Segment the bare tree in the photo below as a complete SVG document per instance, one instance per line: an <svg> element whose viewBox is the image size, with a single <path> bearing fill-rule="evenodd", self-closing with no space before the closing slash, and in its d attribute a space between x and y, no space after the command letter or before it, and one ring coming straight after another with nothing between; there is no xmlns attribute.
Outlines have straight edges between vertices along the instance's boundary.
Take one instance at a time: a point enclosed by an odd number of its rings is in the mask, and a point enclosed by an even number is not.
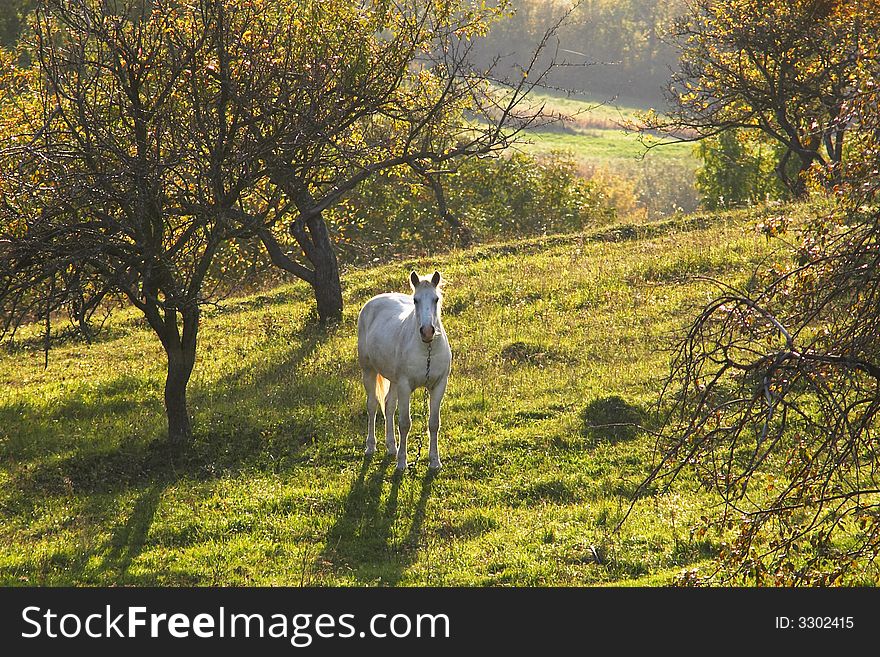
<svg viewBox="0 0 880 657"><path fill-rule="evenodd" d="M669 486L685 472L695 472L701 485L718 494L725 511L711 521L722 535L733 529L720 556L720 579L781 584L820 584L876 578L875 558L880 554L880 452L877 441L880 418L880 187L876 173L880 160L878 97L880 59L875 45L862 61L846 122L850 127L851 159L840 176L834 208L812 218L772 266L763 266L744 287L716 282L722 291L697 316L676 350L666 395L671 407L670 419L658 443L658 458L644 485ZM768 232L785 232L781 216Z"/></svg>

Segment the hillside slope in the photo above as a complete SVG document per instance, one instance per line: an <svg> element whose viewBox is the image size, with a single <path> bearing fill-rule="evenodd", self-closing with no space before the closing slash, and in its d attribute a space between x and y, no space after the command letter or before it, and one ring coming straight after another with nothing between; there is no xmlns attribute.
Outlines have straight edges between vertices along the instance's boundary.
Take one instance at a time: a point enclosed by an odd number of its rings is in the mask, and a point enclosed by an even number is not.
<svg viewBox="0 0 880 657"><path fill-rule="evenodd" d="M161 446L163 357L155 338L133 314L118 314L97 344L67 343L53 350L44 372L38 343L23 338L0 355L0 584L279 585L576 585L596 583L664 583L680 570L710 557L717 546L708 538L694 539L690 530L711 502L684 487L673 493L642 498L620 533L612 531L652 457L652 437L628 427L590 429L590 425L635 422L649 425L668 359L669 340L712 289L693 275L745 276L769 248L747 213L679 218L645 227L625 226L454 252L434 262L406 262L346 274L346 314L340 326L326 332L315 327L308 290L298 283L207 309L190 397L197 435L193 449L171 461ZM360 305L376 292L405 289L412 266L423 272L439 267L447 280L444 320L454 352L453 372L443 409L440 447L445 468L435 478L427 474L427 439L415 470L397 478L390 460L363 458L366 407L355 356L355 318ZM411 461L426 430L421 391L415 397Z"/></svg>

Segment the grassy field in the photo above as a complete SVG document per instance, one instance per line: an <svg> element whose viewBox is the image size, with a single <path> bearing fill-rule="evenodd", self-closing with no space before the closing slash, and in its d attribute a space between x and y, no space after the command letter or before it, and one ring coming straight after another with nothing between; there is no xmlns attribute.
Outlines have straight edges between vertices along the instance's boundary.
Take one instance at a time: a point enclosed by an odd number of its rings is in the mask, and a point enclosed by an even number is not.
<svg viewBox="0 0 880 657"><path fill-rule="evenodd" d="M585 129L571 128L564 131L536 131L529 134L531 142L526 149L536 153L545 153L551 151L567 151L578 161L586 165L597 166L607 166L611 168L628 168L644 161L654 166L665 163L682 163L696 168L698 162L692 153L692 145L684 143L670 144L647 151L636 135L622 129L610 128L589 128Z"/></svg>
<svg viewBox="0 0 880 657"><path fill-rule="evenodd" d="M526 142L518 147L537 156L556 152L563 153L574 161L584 176L590 178L598 174L601 180L610 176L627 181L632 185L640 206L646 209L651 216L667 215L679 208L689 211L696 209L699 199L694 183L699 162L690 143L671 143L649 149L640 141L638 133L625 126L639 123L638 109L617 104L615 100L533 94L535 107L543 106L545 112L565 119L546 128L530 131L526 136Z"/></svg>
<svg viewBox="0 0 880 657"><path fill-rule="evenodd" d="M46 371L36 334L23 333L0 357L0 585L519 585L664 584L683 569L703 565L718 550L718 537L695 538L692 529L715 503L685 485L665 495L645 494L620 532L614 530L652 458L653 438L630 427L591 428L611 422L650 423L668 358L665 346L711 289L693 275L712 274L743 278L768 249L747 212L675 218L646 226L621 225L590 232L456 251L436 261L411 261L345 274L346 310L342 324L326 331L316 326L308 288L299 283L206 309L190 400L197 434L191 450L170 459L163 443L162 392L164 357L155 337L134 314L118 313L98 344L69 342L52 350ZM409 268L442 270L447 280L444 320L454 352L453 372L444 406L440 445L445 468L433 477L426 468L427 443L421 393L415 397L411 461L424 441L417 467L398 477L390 460L364 457L365 402L355 355L355 318L360 305L376 292L406 289Z"/></svg>
<svg viewBox="0 0 880 657"><path fill-rule="evenodd" d="M562 149L570 151L575 157L587 163L598 164L618 164L645 158L655 163L676 161L696 166L697 160L694 155L692 143L674 143L653 149L647 153L636 132L630 126L639 124L639 108L620 105L615 99L599 99L593 100L579 96L564 97L545 94L534 94L531 103L543 106L545 112L562 118L561 122L551 125L552 129L531 131L532 141L531 148L537 152Z"/></svg>

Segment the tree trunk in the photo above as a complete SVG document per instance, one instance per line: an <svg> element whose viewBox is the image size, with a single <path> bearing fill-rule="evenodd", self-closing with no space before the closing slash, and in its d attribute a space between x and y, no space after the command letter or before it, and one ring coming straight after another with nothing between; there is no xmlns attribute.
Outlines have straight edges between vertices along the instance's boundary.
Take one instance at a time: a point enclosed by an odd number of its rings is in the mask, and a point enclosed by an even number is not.
<svg viewBox="0 0 880 657"><path fill-rule="evenodd" d="M791 191L796 199L804 199L807 195L807 187L806 185L808 173L812 165L815 158L804 154L799 154L800 162L800 167L792 182L792 186Z"/></svg>
<svg viewBox="0 0 880 657"><path fill-rule="evenodd" d="M312 283L317 306L318 315L321 322L342 319L343 303L338 261L325 223L319 213L307 221L313 249L310 259L314 267L314 279Z"/></svg>
<svg viewBox="0 0 880 657"><path fill-rule="evenodd" d="M815 158L809 155L807 151L796 152L789 148L784 154L777 165L776 171L785 186L795 199L803 199L806 195L807 191L806 184L806 175L812 164ZM793 154L797 155L799 162L799 167L796 173L791 177L788 172L788 163L790 158Z"/></svg>
<svg viewBox="0 0 880 657"><path fill-rule="evenodd" d="M341 285L340 285L338 268L335 261L325 269L321 267L316 268L316 278L314 286L314 291L320 322L326 322L341 319L343 306Z"/></svg>
<svg viewBox="0 0 880 657"><path fill-rule="evenodd" d="M168 428L168 442L175 447L183 447L188 445L192 438L192 426L186 399L187 386L194 367L200 316L200 310L197 304L192 304L180 310L166 309L164 321L156 321L159 334L167 356L167 372L164 396ZM182 332L178 324L178 315L182 316Z"/></svg>
<svg viewBox="0 0 880 657"><path fill-rule="evenodd" d="M187 405L186 395L187 385L194 366L195 356L195 349L188 349L181 347L175 347L167 351L168 365L164 396L168 427L168 439L170 444L177 447L187 446L192 440L192 427Z"/></svg>
<svg viewBox="0 0 880 657"><path fill-rule="evenodd" d="M307 282L313 289L319 317L322 322L330 321L341 317L343 305L338 263L327 231L322 218L312 219L314 229L310 224L310 232L308 236L304 229L296 223L292 224L291 231L314 269L309 269L293 260L285 254L277 241L268 229L261 230L259 235L274 265L290 273Z"/></svg>

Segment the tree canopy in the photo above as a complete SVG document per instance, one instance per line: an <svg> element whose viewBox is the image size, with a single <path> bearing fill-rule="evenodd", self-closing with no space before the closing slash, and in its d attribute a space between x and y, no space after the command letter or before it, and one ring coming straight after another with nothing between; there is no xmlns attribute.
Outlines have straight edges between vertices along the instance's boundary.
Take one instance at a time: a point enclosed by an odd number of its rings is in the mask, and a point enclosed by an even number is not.
<svg viewBox="0 0 880 657"><path fill-rule="evenodd" d="M669 36L680 48L680 65L670 84L668 97L673 110L669 116L652 115L645 126L687 139L700 139L733 129L758 130L784 147L775 171L797 197L805 193L805 173L814 165L819 167L826 181L833 184L839 173L839 166L845 154L844 142L859 69L877 34L877 6L873 0L846 2L831 0L734 0L726 3L713 0L689 0L687 14L676 22ZM798 162L793 175L788 169L789 160Z"/></svg>

